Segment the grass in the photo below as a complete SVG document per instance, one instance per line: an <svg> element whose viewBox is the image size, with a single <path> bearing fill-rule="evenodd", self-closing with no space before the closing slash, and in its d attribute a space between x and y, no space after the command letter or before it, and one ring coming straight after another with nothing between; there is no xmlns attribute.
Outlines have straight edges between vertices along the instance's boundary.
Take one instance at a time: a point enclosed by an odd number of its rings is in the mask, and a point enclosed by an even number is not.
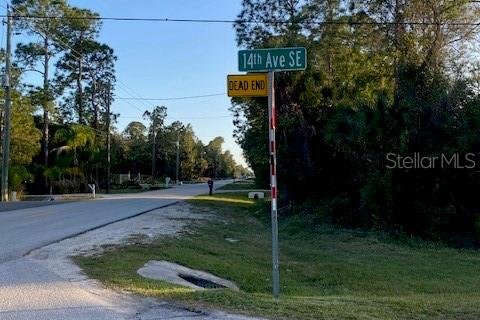
<svg viewBox="0 0 480 320"><path fill-rule="evenodd" d="M222 194L198 197L191 202L197 212L212 211L216 216L214 220L193 226L194 233L189 232L178 238L169 237L160 239L149 245L137 245L118 248L98 257L77 257L76 260L89 276L99 279L108 286L163 299L179 301L191 307L206 307L279 319L480 319L480 252L472 250L458 250L419 240L394 240L381 233L346 230L328 226L313 228L308 226L305 218L288 218L280 221L281 261L281 297L278 301L271 297L270 233L265 203L249 201L244 194ZM135 271L151 259L173 261L194 268L205 270L234 281L243 291L238 293L227 290L194 291L158 281L143 279ZM228 242L224 238L233 238L240 241L234 243Z"/></svg>
<svg viewBox="0 0 480 320"><path fill-rule="evenodd" d="M139 187L131 187L127 188L112 188L110 191L111 194L118 194L135 193L139 193L143 192L148 191ZM101 193L106 193L106 190L102 188Z"/></svg>
<svg viewBox="0 0 480 320"><path fill-rule="evenodd" d="M217 189L220 190L260 190L253 181L252 181L246 180L248 181L240 181L233 183L227 184Z"/></svg>

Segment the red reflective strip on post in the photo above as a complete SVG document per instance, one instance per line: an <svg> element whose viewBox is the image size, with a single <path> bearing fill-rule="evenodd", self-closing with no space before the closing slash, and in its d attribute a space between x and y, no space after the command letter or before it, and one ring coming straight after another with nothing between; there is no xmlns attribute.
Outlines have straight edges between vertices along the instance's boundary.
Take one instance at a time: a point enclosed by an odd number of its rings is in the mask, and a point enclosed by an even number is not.
<svg viewBox="0 0 480 320"><path fill-rule="evenodd" d="M276 152L275 147L275 142L273 141L271 141L271 143L270 147L271 153L275 153Z"/></svg>
<svg viewBox="0 0 480 320"><path fill-rule="evenodd" d="M275 96L275 89L273 85L272 88L272 100L273 102L271 108L271 128L274 129L276 128L276 113Z"/></svg>
<svg viewBox="0 0 480 320"><path fill-rule="evenodd" d="M272 187L271 190L271 197L272 199L276 199L277 197L277 192L276 187Z"/></svg>
<svg viewBox="0 0 480 320"><path fill-rule="evenodd" d="M275 164L272 163L271 166L271 175L274 176L276 174L275 169Z"/></svg>

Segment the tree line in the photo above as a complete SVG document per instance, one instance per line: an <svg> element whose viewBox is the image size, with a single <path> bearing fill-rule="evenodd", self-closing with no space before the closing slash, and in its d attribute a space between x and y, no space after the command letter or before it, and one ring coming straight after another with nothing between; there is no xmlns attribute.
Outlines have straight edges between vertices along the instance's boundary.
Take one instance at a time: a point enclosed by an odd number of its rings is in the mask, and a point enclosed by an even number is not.
<svg viewBox="0 0 480 320"><path fill-rule="evenodd" d="M70 5L67 0L12 0L13 32L22 35L22 42L17 43L14 54L11 86L12 90L12 122L9 182L10 190L45 193L87 192L89 183L95 183L99 189L107 186L107 132L111 132L112 141L111 156L111 168L113 173L127 173L149 175L150 182L169 176L175 179L177 147L179 155L179 178L183 180L194 180L206 176L217 178L229 177L246 173L246 169L236 164L231 153L222 150L223 138L218 137L205 145L195 136L191 125L175 122L169 125L165 125L166 107L156 107L144 114L144 120L149 122L148 129L140 122L131 122L123 132L115 128L119 115L109 111L115 99L114 90L117 82L115 68L118 59L112 47L99 41L102 24L98 13ZM1 51L0 59L5 61L5 50Z"/></svg>
<svg viewBox="0 0 480 320"><path fill-rule="evenodd" d="M307 214L312 224L326 221L347 226L386 230L393 232L451 241L459 245L478 245L480 241L480 182L478 170L449 166L426 169L414 168L391 168L387 157L390 153L404 158L417 153L427 157L446 157L471 155L480 166L480 114L479 59L475 52L478 36L479 5L477 1L459 0L432 1L416 0L243 0L241 12L235 25L238 45L245 48L304 46L308 51L308 67L305 72L277 73L276 96L278 115L278 178L283 205L294 204L293 214ZM268 128L266 99L232 99L232 110L236 116L236 136L260 184L268 186Z"/></svg>

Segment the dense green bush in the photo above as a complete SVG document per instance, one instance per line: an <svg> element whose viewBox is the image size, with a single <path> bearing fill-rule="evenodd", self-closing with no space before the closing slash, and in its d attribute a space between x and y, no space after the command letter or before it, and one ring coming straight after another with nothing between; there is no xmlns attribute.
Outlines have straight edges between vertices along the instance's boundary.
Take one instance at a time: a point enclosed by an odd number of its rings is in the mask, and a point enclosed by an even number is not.
<svg viewBox="0 0 480 320"><path fill-rule="evenodd" d="M261 0L245 0L236 28L238 44L250 48L262 47L307 46L309 58L307 71L301 72L277 72L275 80L277 117L278 169L279 194L282 206L293 202L298 209L295 214L307 213L312 223L327 221L347 226L387 230L397 233L451 241L459 245L480 244L478 221L480 216L480 181L478 172L480 143L480 105L478 68L457 45L468 45L471 35L464 28L450 29L436 27L429 12L441 12L442 23L471 19L471 3L461 0L450 6L443 2L428 2L417 0L393 3L386 1L357 1L348 8L343 1L305 1L289 7L278 2ZM269 177L268 156L268 125L265 99L235 99L232 108L236 115L237 139L260 184L268 184ZM425 157L451 157L457 153L462 160L469 154L478 166L468 169L436 166L430 169L390 168L389 154L405 157L417 153ZM420 16L426 24L419 27L404 27L396 22L417 20ZM310 18L334 20L333 24L308 23ZM293 22L287 25L268 23L286 17ZM254 18L265 23L254 26L240 21Z"/></svg>

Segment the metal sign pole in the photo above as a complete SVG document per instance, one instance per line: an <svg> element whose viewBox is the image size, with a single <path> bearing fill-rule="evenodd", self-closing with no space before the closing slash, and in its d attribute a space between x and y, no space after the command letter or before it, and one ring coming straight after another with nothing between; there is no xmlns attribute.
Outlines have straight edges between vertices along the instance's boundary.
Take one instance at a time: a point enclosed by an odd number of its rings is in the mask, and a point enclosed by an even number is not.
<svg viewBox="0 0 480 320"><path fill-rule="evenodd" d="M271 213L272 235L272 262L273 268L272 272L273 292L274 297L278 297L280 289L279 286L279 260L278 237L277 205L277 190L276 165L276 138L275 134L276 128L276 119L275 96L274 75L274 71L270 71L268 74L268 102L269 124L269 140L270 158L271 202Z"/></svg>
<svg viewBox="0 0 480 320"><path fill-rule="evenodd" d="M275 71L295 71L306 70L307 66L307 50L303 47L290 47L288 48L274 48L243 50L238 51L238 66L239 71L244 72L257 73L256 75L249 74L245 75L232 75L227 78L228 95L234 97L239 97L246 96L253 97L257 96L262 97L268 95L269 131L270 167L271 191L272 254L273 272L273 296L278 297L280 292L279 261L278 226L277 198L278 192L276 170L276 139L275 135L276 125L275 95L274 74ZM258 73L268 71L268 92L263 91L265 80ZM247 83L251 83L250 87Z"/></svg>

